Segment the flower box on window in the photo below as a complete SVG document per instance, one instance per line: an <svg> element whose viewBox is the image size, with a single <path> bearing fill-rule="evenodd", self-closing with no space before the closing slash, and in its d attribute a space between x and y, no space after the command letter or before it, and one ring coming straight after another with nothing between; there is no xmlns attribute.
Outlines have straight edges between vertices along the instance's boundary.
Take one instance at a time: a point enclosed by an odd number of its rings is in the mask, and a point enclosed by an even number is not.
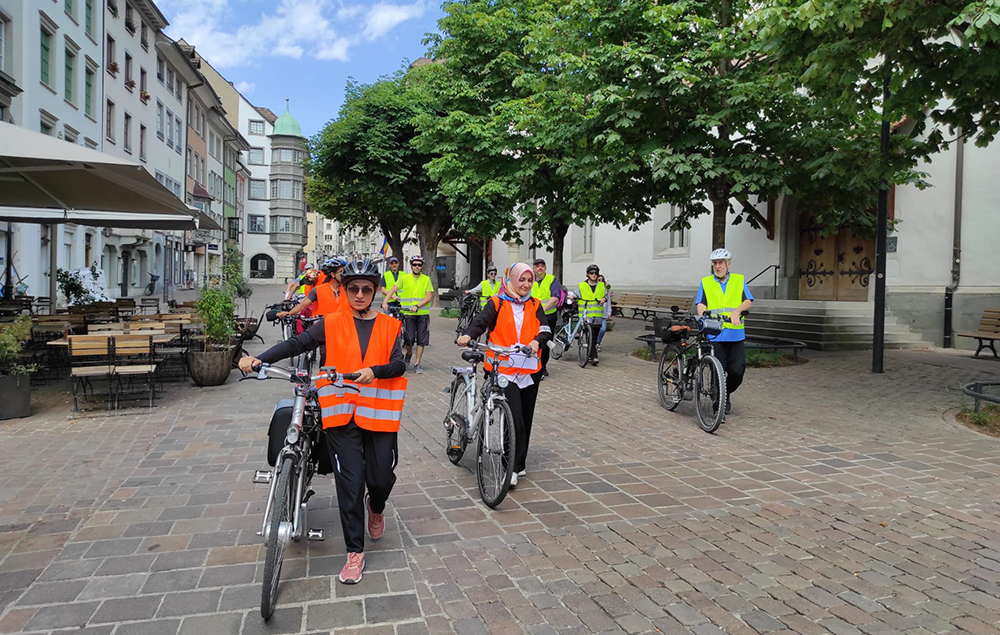
<svg viewBox="0 0 1000 635"><path fill-rule="evenodd" d="M125 82L125 86L130 90L132 90L136 87L137 83L134 79L127 79Z"/></svg>
<svg viewBox="0 0 1000 635"><path fill-rule="evenodd" d="M149 46L148 40L146 38L142 38L141 41L141 45L144 50L148 50Z"/></svg>
<svg viewBox="0 0 1000 635"><path fill-rule="evenodd" d="M107 6L109 11L113 16L117 18L119 14L118 8L116 0L108 0Z"/></svg>
<svg viewBox="0 0 1000 635"><path fill-rule="evenodd" d="M128 30L130 34L134 34L137 28L135 23L134 22L130 20L126 20L125 22L125 26L127 30Z"/></svg>
<svg viewBox="0 0 1000 635"><path fill-rule="evenodd" d="M143 90L140 93L140 99L143 103L147 103L150 99L150 95L147 91Z"/></svg>
<svg viewBox="0 0 1000 635"><path fill-rule="evenodd" d="M108 64L107 69L110 74L115 75L119 72L120 68L117 62L112 61Z"/></svg>

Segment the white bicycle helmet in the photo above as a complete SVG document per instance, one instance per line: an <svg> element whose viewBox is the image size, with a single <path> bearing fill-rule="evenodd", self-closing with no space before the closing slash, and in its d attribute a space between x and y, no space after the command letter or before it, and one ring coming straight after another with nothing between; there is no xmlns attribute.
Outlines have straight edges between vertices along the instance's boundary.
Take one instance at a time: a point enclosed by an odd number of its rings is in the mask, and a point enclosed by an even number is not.
<svg viewBox="0 0 1000 635"><path fill-rule="evenodd" d="M729 250L722 248L712 250L710 260L714 261L717 260L731 260L732 256Z"/></svg>

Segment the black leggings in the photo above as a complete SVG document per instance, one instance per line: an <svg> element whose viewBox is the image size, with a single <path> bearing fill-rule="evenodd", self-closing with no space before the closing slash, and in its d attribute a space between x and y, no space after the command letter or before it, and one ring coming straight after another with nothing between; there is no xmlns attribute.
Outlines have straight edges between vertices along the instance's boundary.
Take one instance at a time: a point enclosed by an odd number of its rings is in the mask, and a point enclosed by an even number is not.
<svg viewBox="0 0 1000 635"><path fill-rule="evenodd" d="M732 394L738 389L743 380L746 366L744 340L735 342L712 342L714 356L719 359L726 374L726 382L727 394Z"/></svg>
<svg viewBox="0 0 1000 635"><path fill-rule="evenodd" d="M540 373L536 373L532 377L535 383L525 388L520 388L511 381L505 389L505 395L512 412L516 445L513 469L515 473L525 470L527 453L529 444L535 406L539 387Z"/></svg>
<svg viewBox="0 0 1000 635"><path fill-rule="evenodd" d="M365 518L364 496L366 488L370 498L372 512L382 513L396 479L394 469L398 461L398 432L375 432L359 428L353 420L347 425L324 429L334 471L340 516L347 552L364 552Z"/></svg>
<svg viewBox="0 0 1000 635"><path fill-rule="evenodd" d="M588 360L592 360L598 357L597 350L597 342L601 327L601 323L599 319L596 323L589 325L591 330L590 335L588 356ZM586 323L583 327L587 327Z"/></svg>
<svg viewBox="0 0 1000 635"><path fill-rule="evenodd" d="M551 336L554 337L556 333L556 327L558 320L558 312L555 313L546 317L546 322L550 329ZM549 357L549 347L544 344L541 348L541 360L542 370L546 370Z"/></svg>

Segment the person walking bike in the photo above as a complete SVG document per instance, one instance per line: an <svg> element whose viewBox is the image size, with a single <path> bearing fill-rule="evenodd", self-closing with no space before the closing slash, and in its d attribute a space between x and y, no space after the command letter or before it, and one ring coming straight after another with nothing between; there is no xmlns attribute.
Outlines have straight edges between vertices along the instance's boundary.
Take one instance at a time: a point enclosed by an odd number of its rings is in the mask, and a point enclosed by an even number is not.
<svg viewBox="0 0 1000 635"><path fill-rule="evenodd" d="M604 312L604 305L607 301L605 283L599 281L598 277L600 273L599 267L595 264L590 264L586 271L587 279L579 283L579 295L580 299L579 308L582 320L591 320L589 326L591 330L589 341L588 361L595 366L599 364L599 358L597 352L597 345L600 334Z"/></svg>
<svg viewBox="0 0 1000 635"><path fill-rule="evenodd" d="M476 293L480 295L479 303L481 311L485 307L489 298L499 294L501 287L501 281L497 279L497 268L491 264L487 269L487 278L482 281L475 287L464 291L465 296Z"/></svg>
<svg viewBox="0 0 1000 635"><path fill-rule="evenodd" d="M541 373L538 352L546 349L545 344L552 335L542 303L532 296L533 273L526 263L513 263L505 272L501 292L489 300L484 309L456 342L460 346L464 346L487 331L491 332L489 342L499 347L509 347L519 344L530 346L533 356L513 354L504 360L488 351L483 369L490 372L494 363L499 365L499 370L509 381L504 392L514 420L515 442L515 454L510 486L515 487L519 477L526 477L526 460Z"/></svg>
<svg viewBox="0 0 1000 635"><path fill-rule="evenodd" d="M745 335L744 325L741 316L743 312L749 310L754 299L747 286L743 275L730 273L732 255L727 249L721 248L712 251L710 256L712 273L701 280L695 301L697 316L709 311L720 316L725 320L722 332L709 338L712 343L714 356L719 359L726 373L726 389L728 396L726 403L725 414L730 413L732 407L731 394L737 390L743 381L746 366L744 345Z"/></svg>
<svg viewBox="0 0 1000 635"><path fill-rule="evenodd" d="M316 283L320 272L311 264L307 264L302 273L291 280L286 287L285 292L284 299L289 300L296 295L296 289L300 295L307 295Z"/></svg>
<svg viewBox="0 0 1000 635"><path fill-rule="evenodd" d="M598 353L601 351L601 344L607 330L607 326L612 314L612 303L613 295L610 284L606 282L604 275L598 275L598 281L605 285L605 301L603 305L603 317L597 339L597 344L596 349Z"/></svg>
<svg viewBox="0 0 1000 635"><path fill-rule="evenodd" d="M344 261L338 258L330 258L322 266L322 272L327 281L317 283L300 303L287 312L278 312L277 317L284 317L288 315L297 315L316 303L312 315L325 315L337 311L346 311L350 309L348 298L342 292L342 287L339 277L340 272L344 265Z"/></svg>
<svg viewBox="0 0 1000 635"><path fill-rule="evenodd" d="M383 273L380 291L384 299L388 299L387 308L401 308L400 299L398 294L394 294L390 297L387 293L389 289L398 284L401 275L399 271L399 259L394 256L389 258L388 263L388 269Z"/></svg>
<svg viewBox="0 0 1000 635"><path fill-rule="evenodd" d="M551 274L547 274L546 260L537 257L533 264L535 281L532 287L532 296L542 303L547 324L550 333L555 331L558 318L558 305L561 294L562 288L558 280ZM548 377L547 364L549 357L549 348L545 346L542 350L541 363L542 367L541 377Z"/></svg>
<svg viewBox="0 0 1000 635"><path fill-rule="evenodd" d="M399 344L400 322L370 308L381 277L374 265L365 260L347 263L341 279L350 300L350 311L340 311L329 314L300 335L275 345L257 357L248 356L240 359L240 369L248 373L263 363L272 363L326 345L325 367L333 367L340 374L358 373L358 392L338 390L327 381L317 381L324 437L334 471L340 517L347 553L347 560L338 578L343 584L360 583L365 566L364 533L373 541L381 538L385 530L384 509L396 479L394 470L398 462L398 435L407 384L404 374L406 367Z"/></svg>
<svg viewBox="0 0 1000 635"><path fill-rule="evenodd" d="M419 254L410 257L411 273L402 275L397 283L388 292L382 303L382 310L388 310L387 298L399 290L403 309L404 325L403 335L406 352L405 359L408 365L413 358L413 369L416 374L421 374L423 371L420 365L424 349L429 343L429 326L430 318L428 306L432 300L434 290L430 277L422 273L423 259ZM416 346L415 357L413 353L414 343Z"/></svg>

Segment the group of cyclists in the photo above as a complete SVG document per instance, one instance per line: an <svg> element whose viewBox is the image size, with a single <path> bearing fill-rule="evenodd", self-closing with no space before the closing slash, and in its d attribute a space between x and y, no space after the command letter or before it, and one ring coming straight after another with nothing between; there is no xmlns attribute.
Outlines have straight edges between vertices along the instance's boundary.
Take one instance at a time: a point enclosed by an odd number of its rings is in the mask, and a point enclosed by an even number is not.
<svg viewBox="0 0 1000 635"><path fill-rule="evenodd" d="M326 448L334 471L341 521L348 557L338 579L347 585L360 582L365 565L364 537L377 541L385 532L384 508L395 482L394 470L398 463L398 434L408 381L403 376L409 364L420 375L423 350L429 343L429 309L434 290L430 277L423 273L423 258L415 255L409 259L410 273L399 273L399 259L390 257L384 274L369 260L328 259L319 267L310 266L286 288L286 301L298 291L304 299L278 316L310 314L324 318L258 355L241 358L240 367L244 372L325 346L323 366L336 368L339 373L358 373L356 392L317 383ZM495 363L508 379L504 391L514 419L515 453L510 487L526 476L526 461L540 382L547 376L548 348L546 344L555 332L559 305L575 300L582 317L592 318L589 360L595 366L611 312L612 291L595 263L587 267L585 278L573 293L547 271L545 259L537 258L532 264L512 263L498 280L496 267L488 267L486 279L465 293L479 293L481 311L455 342L461 347L489 332L489 341L500 348L521 345L524 352L504 358L488 354L484 364L488 372ZM726 390L731 395L741 384L745 370L743 314L754 300L742 275L730 273L731 253L723 248L711 252L711 274L702 279L694 302L698 316L709 310L727 321L721 333L713 338L713 347L726 372ZM377 291L383 293L382 309L400 320L372 308Z"/></svg>

